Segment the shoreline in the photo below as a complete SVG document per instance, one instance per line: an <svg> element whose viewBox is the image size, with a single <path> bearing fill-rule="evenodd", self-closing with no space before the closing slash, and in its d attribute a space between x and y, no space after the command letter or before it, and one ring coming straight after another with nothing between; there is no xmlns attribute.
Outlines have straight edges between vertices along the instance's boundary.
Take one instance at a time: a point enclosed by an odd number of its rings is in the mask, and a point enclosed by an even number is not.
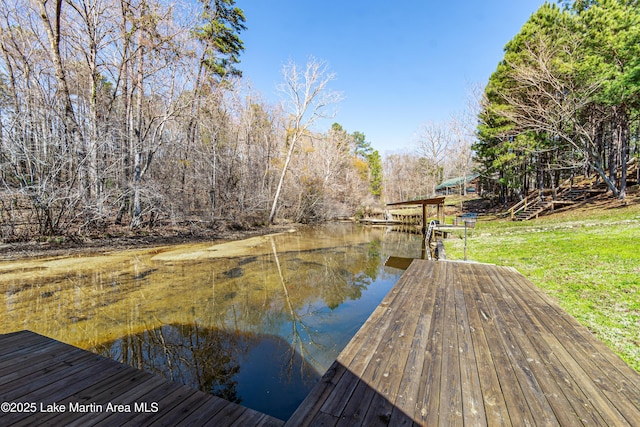
<svg viewBox="0 0 640 427"><path fill-rule="evenodd" d="M123 250L189 243L205 242L209 241L219 243L238 240L280 232L295 228L305 227L303 224L277 224L263 227L259 227L243 230L226 230L222 231L210 230L199 230L195 232L186 232L182 230L168 229L158 230L154 233L142 234L134 234L118 236L102 236L94 238L66 238L62 241L58 241L53 237L45 241L32 241L0 243L0 262L49 256L67 256L85 252L100 253L116 250Z"/></svg>

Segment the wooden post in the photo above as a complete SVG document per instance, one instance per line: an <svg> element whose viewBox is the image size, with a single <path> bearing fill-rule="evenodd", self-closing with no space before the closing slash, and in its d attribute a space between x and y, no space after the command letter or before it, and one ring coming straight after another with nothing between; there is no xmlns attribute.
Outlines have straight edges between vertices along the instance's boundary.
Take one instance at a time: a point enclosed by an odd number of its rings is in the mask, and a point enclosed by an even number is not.
<svg viewBox="0 0 640 427"><path fill-rule="evenodd" d="M429 242L426 239L426 232L423 233L421 252L421 259L425 260L429 259L427 257L427 250L430 250L429 246Z"/></svg>
<svg viewBox="0 0 640 427"><path fill-rule="evenodd" d="M467 261L467 222L465 219L464 224L464 261Z"/></svg>
<svg viewBox="0 0 640 427"><path fill-rule="evenodd" d="M426 205L424 202L422 205L422 231L423 235L426 235L427 227L427 222Z"/></svg>

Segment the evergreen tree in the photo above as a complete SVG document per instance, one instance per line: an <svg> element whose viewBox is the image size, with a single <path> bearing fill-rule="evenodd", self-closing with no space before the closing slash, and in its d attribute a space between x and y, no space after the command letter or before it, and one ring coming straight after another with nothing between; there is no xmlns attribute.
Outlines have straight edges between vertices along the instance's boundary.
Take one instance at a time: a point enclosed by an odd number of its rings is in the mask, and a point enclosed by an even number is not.
<svg viewBox="0 0 640 427"><path fill-rule="evenodd" d="M613 195L625 196L627 162L631 146L639 142L632 140L633 117L637 116L640 91L640 8L637 1L601 0L589 1L561 2L565 8L546 3L537 11L506 46L504 58L488 82L478 128L479 141L474 147L483 176L499 180L503 197L508 190L519 192L537 186L555 187L561 179L580 170L593 171L607 184Z"/></svg>
<svg viewBox="0 0 640 427"><path fill-rule="evenodd" d="M354 142L354 152L357 157L366 160L368 155L372 152L372 148L370 142L366 141L366 135L358 131L352 132L352 138Z"/></svg>
<svg viewBox="0 0 640 427"><path fill-rule="evenodd" d="M374 150L369 154L367 156L367 162L369 166L369 176L370 190L372 195L377 199L381 198L383 187L383 175L382 162L381 157L378 150Z"/></svg>
<svg viewBox="0 0 640 427"><path fill-rule="evenodd" d="M239 38L239 33L246 29L244 12L239 8L235 6L235 0L201 0L203 11L201 15L201 23L194 31L196 38L206 46L201 60L203 65L214 75L223 78L229 76L241 76L241 71L235 67L239 62L239 55L244 49L243 41Z"/></svg>

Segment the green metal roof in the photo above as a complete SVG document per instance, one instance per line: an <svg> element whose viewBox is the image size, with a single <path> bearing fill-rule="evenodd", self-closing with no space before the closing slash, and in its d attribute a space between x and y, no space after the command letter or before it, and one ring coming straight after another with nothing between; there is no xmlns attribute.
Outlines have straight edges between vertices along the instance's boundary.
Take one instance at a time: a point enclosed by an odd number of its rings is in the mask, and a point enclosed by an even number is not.
<svg viewBox="0 0 640 427"><path fill-rule="evenodd" d="M445 181L436 187L436 191L439 190L451 187L456 187L464 184L465 180L468 183L473 180L480 176L478 174L473 174L465 176L453 178Z"/></svg>

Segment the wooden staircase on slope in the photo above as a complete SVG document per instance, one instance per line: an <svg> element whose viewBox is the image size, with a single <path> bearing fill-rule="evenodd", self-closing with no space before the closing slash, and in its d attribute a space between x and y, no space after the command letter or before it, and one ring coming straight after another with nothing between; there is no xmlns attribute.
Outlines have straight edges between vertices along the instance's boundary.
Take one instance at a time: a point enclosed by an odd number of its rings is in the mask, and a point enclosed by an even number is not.
<svg viewBox="0 0 640 427"><path fill-rule="evenodd" d="M553 191L549 190L542 192L537 190L508 210L512 220L520 221L524 221L536 218L545 211L554 209L558 206L565 206L581 202L608 191L603 184L596 186L591 185L569 186L562 185L555 190L555 198L544 195L549 193L553 194Z"/></svg>
<svg viewBox="0 0 640 427"><path fill-rule="evenodd" d="M520 221L524 221L529 220L533 218L537 218L543 212L552 208L553 203L539 198L525 204L519 209L518 209L512 213L511 218L513 220Z"/></svg>

